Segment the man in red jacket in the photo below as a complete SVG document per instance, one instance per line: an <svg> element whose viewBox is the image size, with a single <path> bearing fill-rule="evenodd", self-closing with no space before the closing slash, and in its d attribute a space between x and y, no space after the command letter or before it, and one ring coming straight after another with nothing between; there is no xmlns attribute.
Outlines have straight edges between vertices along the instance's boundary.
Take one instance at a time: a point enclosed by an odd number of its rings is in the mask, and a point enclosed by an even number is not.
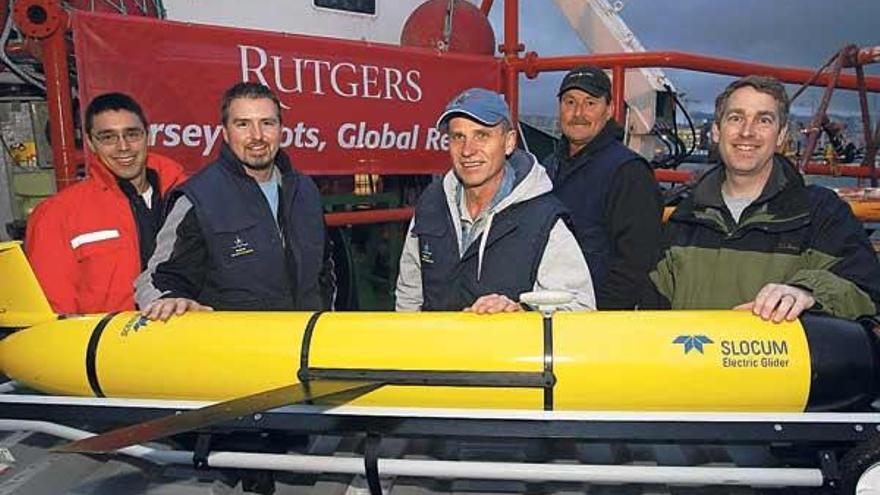
<svg viewBox="0 0 880 495"><path fill-rule="evenodd" d="M86 141L91 152L87 164L88 178L67 188L39 204L29 218L25 242L26 253L54 311L61 313L95 313L135 309L132 283L146 264L155 246L155 236L162 223L163 205L167 192L186 178L183 168L173 160L147 151L147 121L139 104L126 94L108 93L96 97L86 109L85 120Z"/></svg>

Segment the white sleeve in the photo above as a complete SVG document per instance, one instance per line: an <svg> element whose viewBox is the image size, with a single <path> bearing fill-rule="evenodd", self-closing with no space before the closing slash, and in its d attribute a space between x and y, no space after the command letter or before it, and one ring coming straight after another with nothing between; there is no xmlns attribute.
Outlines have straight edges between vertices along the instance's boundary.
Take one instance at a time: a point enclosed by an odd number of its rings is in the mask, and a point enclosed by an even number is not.
<svg viewBox="0 0 880 495"><path fill-rule="evenodd" d="M423 297L418 238L411 233L414 223L414 218L410 223L406 236L403 249L400 257L399 270L395 293L395 310L400 311L420 311L424 302Z"/></svg>
<svg viewBox="0 0 880 495"><path fill-rule="evenodd" d="M596 299L589 269L575 237L562 220L558 220L551 231L539 267L534 290L557 290L568 291L576 297L571 303L562 306L558 309L575 311L596 309Z"/></svg>

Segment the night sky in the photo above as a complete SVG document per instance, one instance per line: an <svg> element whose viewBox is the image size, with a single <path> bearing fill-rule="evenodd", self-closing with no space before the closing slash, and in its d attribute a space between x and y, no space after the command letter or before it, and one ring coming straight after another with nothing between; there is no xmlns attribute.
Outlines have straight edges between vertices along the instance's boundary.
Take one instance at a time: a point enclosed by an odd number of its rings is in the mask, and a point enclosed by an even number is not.
<svg viewBox="0 0 880 495"><path fill-rule="evenodd" d="M864 46L880 45L880 0L624 0L620 15L648 51L676 50L763 63L815 69L822 65L832 54L848 43ZM546 56L585 53L583 46L551 0L520 0L521 40L528 50ZM679 91L684 93L686 104L696 110L709 111L716 95L732 78L681 70L666 70L667 75ZM547 73L522 85L521 108L524 113L555 114L555 93L563 73ZM855 92L839 90L832 101L832 112L847 113L858 111ZM812 89L796 101L795 113L809 113L818 103L821 93ZM495 2L490 17L499 43L503 40L502 2ZM874 122L880 112L880 95L870 95L869 102ZM867 74L880 75L880 64L867 67ZM790 93L797 88L789 86Z"/></svg>

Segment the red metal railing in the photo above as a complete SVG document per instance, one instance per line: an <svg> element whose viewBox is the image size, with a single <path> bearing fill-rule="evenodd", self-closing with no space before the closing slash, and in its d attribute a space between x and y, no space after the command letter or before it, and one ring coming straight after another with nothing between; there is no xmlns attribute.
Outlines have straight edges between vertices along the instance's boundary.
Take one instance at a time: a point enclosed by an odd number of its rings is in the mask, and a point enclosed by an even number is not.
<svg viewBox="0 0 880 495"><path fill-rule="evenodd" d="M872 173L872 168L868 166L832 166L824 163L810 162L803 168L806 174L860 178L870 178ZM694 179L694 173L682 170L656 169L655 172L655 177L659 182L682 183L686 183Z"/></svg>
<svg viewBox="0 0 880 495"><path fill-rule="evenodd" d="M379 223L388 222L400 222L407 221L413 216L414 208L410 207L399 208L379 209L347 212L336 212L324 214L325 221L328 226L338 226Z"/></svg>

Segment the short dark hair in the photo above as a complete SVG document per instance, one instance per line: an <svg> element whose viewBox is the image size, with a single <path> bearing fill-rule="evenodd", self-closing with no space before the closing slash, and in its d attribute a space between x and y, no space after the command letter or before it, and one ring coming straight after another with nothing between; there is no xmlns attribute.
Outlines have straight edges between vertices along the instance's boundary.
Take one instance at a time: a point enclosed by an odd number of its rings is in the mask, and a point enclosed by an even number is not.
<svg viewBox="0 0 880 495"><path fill-rule="evenodd" d="M229 108L233 100L241 98L262 99L262 98L269 99L275 104L279 122L281 121L281 104L276 94L269 88L262 84L251 82L240 82L231 87L224 93L221 103L221 124L226 125L229 115Z"/></svg>
<svg viewBox="0 0 880 495"><path fill-rule="evenodd" d="M777 106L780 122L780 129L787 125L790 106L790 101L784 87L780 81L770 76L751 75L740 78L728 85L722 93L717 96L715 103L715 122L719 125L726 109L727 103L732 93L741 88L746 87L750 87L759 92L770 95L777 102Z"/></svg>
<svg viewBox="0 0 880 495"><path fill-rule="evenodd" d="M118 92L111 92L102 94L92 99L86 109L85 116L85 126L86 134L91 135L95 116L108 111L120 111L122 110L130 112L137 116L146 130L148 124L144 113L140 105L130 96L126 94Z"/></svg>

